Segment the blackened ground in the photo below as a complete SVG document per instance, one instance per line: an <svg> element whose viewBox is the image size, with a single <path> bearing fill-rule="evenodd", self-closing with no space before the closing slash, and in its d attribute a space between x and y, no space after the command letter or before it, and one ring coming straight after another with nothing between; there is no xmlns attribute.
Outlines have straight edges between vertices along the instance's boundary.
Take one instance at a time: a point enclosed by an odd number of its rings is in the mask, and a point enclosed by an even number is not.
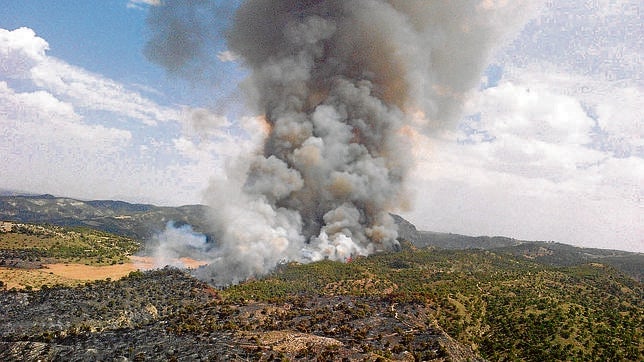
<svg viewBox="0 0 644 362"><path fill-rule="evenodd" d="M162 360L196 361L203 360L272 360L289 359L356 360L386 358L428 360L480 360L477 356L444 333L429 315L428 307L420 303L398 303L386 298L374 297L296 295L273 302L221 300L218 291L178 270L168 268L145 273L135 272L126 278L115 282L98 282L75 288L48 288L35 292L0 291L0 361L39 361Z"/></svg>

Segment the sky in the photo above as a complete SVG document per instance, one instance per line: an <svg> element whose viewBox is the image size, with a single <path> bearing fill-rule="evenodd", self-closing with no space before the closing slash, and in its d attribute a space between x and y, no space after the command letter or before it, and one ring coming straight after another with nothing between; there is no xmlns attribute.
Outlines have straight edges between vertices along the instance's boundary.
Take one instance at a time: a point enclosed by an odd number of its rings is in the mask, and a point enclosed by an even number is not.
<svg viewBox="0 0 644 362"><path fill-rule="evenodd" d="M547 1L521 30L498 45L478 86L464 98L461 121L430 132L414 133L410 140L416 162L409 180L412 201L409 210L396 210L420 229L474 235L500 235L529 240L551 240L577 245L644 252L644 233L642 189L644 182L644 80L644 10L640 1L595 0L587 1ZM256 149L264 134L255 115L247 110L238 86L247 74L221 38L209 39L213 60L208 73L174 74L148 59L145 47L151 36L148 14L160 5L156 0L64 0L58 1L0 0L0 190L50 194L85 199L111 199L167 205L201 204L210 179L222 175L236 156ZM225 29L230 20L230 10L238 1L213 9L213 27Z"/></svg>

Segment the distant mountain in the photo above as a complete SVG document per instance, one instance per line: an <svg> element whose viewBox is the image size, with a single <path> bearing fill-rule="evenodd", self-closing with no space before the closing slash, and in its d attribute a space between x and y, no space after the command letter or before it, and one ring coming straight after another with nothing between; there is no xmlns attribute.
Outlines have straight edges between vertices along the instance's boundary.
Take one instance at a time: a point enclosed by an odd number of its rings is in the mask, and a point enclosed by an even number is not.
<svg viewBox="0 0 644 362"><path fill-rule="evenodd" d="M479 236L475 237L448 233L442 233L417 230L415 226L399 216L393 215L399 226L399 236L403 239L410 241L417 247L432 247L451 250L466 250L470 249L489 250L498 253L503 253L532 260L541 263L554 266L570 266L591 263L600 263L612 266L632 277L639 281L644 280L644 254L623 251L592 248L585 248L549 241L527 241L504 237Z"/></svg>
<svg viewBox="0 0 644 362"><path fill-rule="evenodd" d="M44 223L62 226L83 226L138 239L145 240L157 233L161 232L169 221L173 221L179 225L184 224L191 224L196 231L203 232L207 230L206 212L208 207L201 205L189 205L178 207L161 207L144 204L132 204L121 201L104 200L86 201L49 195L28 196L10 195L0 197L0 220L12 221L28 223Z"/></svg>
<svg viewBox="0 0 644 362"><path fill-rule="evenodd" d="M209 207L204 205L189 205L178 207L162 207L145 204L133 204L121 201L104 200L86 201L48 195L29 196L11 195L0 197L0 220L34 223L45 223L64 226L83 226L134 238L145 241L155 234L161 232L169 221L173 221L179 225L190 224L194 230L206 234L212 240L207 216ZM416 248L431 247L452 250L462 250L473 249L490 250L532 260L549 265L558 266L569 266L587 263L600 263L610 265L640 281L644 280L644 254L623 251L588 248L582 248L560 243L539 241L525 241L505 237L471 236L418 230L414 225L398 215L392 215L399 226L399 238L411 242Z"/></svg>
<svg viewBox="0 0 644 362"><path fill-rule="evenodd" d="M0 189L0 196L35 196L38 194L27 193L29 192L24 192L13 190L4 189Z"/></svg>

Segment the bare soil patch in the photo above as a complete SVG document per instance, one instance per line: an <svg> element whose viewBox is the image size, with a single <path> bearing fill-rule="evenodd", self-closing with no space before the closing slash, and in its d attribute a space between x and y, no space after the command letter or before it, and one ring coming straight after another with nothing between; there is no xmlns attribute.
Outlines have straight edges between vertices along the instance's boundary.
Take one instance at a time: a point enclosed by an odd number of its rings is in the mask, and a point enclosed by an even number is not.
<svg viewBox="0 0 644 362"><path fill-rule="evenodd" d="M128 263L105 266L98 266L79 264L73 264L57 263L55 264L48 264L44 265L45 269L46 270L54 274L66 278L87 281L103 280L109 278L114 280L119 279L138 269L134 263Z"/></svg>
<svg viewBox="0 0 644 362"><path fill-rule="evenodd" d="M135 264L139 269L146 270L161 268L166 265L160 265L153 257L147 256L129 256L131 262ZM171 261L171 265L178 266L189 269L195 269L201 266L208 264L207 262L190 258L183 257L178 259Z"/></svg>
<svg viewBox="0 0 644 362"><path fill-rule="evenodd" d="M57 284L71 286L78 285L82 281L67 278L51 273L46 269L23 269L4 267L0 267L0 281L3 281L5 289L10 289L14 288L19 289L31 288L35 289L39 289L44 285L48 285L52 286Z"/></svg>
<svg viewBox="0 0 644 362"><path fill-rule="evenodd" d="M130 256L130 261L125 263L112 265L90 265L74 263L51 263L43 264L43 268L39 269L30 269L6 267L0 267L0 279L4 284L6 289L16 288L17 289L24 289L28 287L35 289L39 289L44 285L54 285L58 284L67 285L77 285L84 282L109 279L116 280L123 278L133 271L155 269L160 267L152 257L142 256ZM175 265L181 265L186 268L196 268L207 263L189 258L182 258L173 263Z"/></svg>
<svg viewBox="0 0 644 362"><path fill-rule="evenodd" d="M47 264L44 267L54 274L67 278L87 281L102 280L109 278L115 280L127 276L131 271L156 269L160 267L151 256L129 256L130 262L128 263L104 266L98 266L79 264L67 264L63 263ZM180 264L187 268L196 268L207 263L189 258L180 258L175 264Z"/></svg>

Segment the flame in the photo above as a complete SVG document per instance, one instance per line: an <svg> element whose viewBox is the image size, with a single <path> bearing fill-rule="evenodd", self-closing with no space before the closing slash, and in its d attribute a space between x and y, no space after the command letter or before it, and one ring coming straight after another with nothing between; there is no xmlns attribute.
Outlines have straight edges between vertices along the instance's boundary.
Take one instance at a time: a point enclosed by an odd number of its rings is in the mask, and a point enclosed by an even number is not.
<svg viewBox="0 0 644 362"><path fill-rule="evenodd" d="M256 117L256 119L259 127L261 130L264 137L265 138L272 133L273 129L273 125L269 122L267 117L266 115L263 115Z"/></svg>

